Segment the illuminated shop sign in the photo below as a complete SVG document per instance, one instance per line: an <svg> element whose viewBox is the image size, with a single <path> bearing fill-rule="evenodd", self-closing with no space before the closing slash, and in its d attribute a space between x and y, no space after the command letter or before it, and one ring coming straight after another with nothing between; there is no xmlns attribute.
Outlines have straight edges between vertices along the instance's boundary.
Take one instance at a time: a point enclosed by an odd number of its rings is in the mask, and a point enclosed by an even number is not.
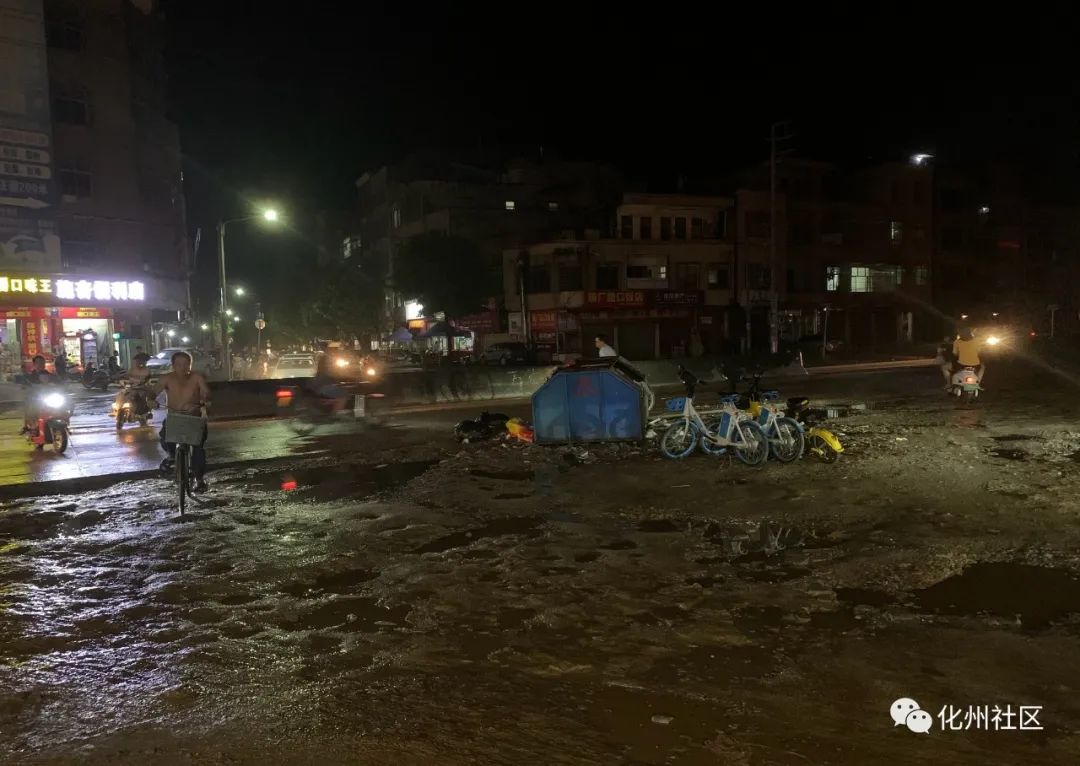
<svg viewBox="0 0 1080 766"><path fill-rule="evenodd" d="M15 277L0 275L0 295L17 293L48 296L52 296L60 300L139 302L145 300L145 284L139 281L77 280L48 277L35 277L31 276Z"/></svg>

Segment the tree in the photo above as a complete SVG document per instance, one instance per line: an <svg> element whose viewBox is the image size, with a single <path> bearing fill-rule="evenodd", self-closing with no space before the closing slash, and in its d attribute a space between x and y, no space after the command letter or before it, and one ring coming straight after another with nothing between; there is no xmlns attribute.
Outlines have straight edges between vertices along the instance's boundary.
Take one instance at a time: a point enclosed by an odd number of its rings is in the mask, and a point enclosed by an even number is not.
<svg viewBox="0 0 1080 766"><path fill-rule="evenodd" d="M383 325L384 290L381 274L371 274L347 261L320 267L300 277L302 281L298 284L294 281L295 299L275 315L278 327L277 333L295 342L308 342L317 337L346 340L354 336L364 339L380 335L386 329Z"/></svg>

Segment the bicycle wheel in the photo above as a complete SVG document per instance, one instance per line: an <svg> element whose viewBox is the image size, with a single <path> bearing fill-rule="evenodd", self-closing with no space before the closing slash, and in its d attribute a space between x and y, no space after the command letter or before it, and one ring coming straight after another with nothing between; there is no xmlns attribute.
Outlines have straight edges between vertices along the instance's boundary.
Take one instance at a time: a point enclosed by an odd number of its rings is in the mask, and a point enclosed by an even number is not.
<svg viewBox="0 0 1080 766"><path fill-rule="evenodd" d="M699 429L695 423L683 419L675 422L666 430L661 439L660 447L662 454L671 459L679 459L684 458L692 452L699 439Z"/></svg>
<svg viewBox="0 0 1080 766"><path fill-rule="evenodd" d="M176 479L178 495L178 504L180 515L184 516L188 492L188 474L189 470L188 459L189 448L185 445L177 445L175 460Z"/></svg>
<svg viewBox="0 0 1080 766"><path fill-rule="evenodd" d="M797 422L790 417L782 417L776 419L772 437L770 441L770 450L772 454L778 461L786 463L795 461L802 455L805 445L805 437Z"/></svg>
<svg viewBox="0 0 1080 766"><path fill-rule="evenodd" d="M713 441L703 432L700 437L699 445L701 450L705 453L714 456L726 454L727 448ZM716 434L721 424L722 418L722 414L703 415L702 419L710 434Z"/></svg>
<svg viewBox="0 0 1080 766"><path fill-rule="evenodd" d="M748 465L760 465L767 460L769 453L769 441L763 430L756 422L749 420L743 420L738 423L731 436L732 440L736 442L734 446L734 452L737 459Z"/></svg>

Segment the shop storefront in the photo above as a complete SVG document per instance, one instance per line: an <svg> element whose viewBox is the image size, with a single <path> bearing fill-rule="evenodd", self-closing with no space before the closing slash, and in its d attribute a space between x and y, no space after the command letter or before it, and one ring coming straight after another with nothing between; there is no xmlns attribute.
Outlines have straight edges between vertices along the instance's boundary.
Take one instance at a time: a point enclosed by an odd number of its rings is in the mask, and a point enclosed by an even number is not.
<svg viewBox="0 0 1080 766"><path fill-rule="evenodd" d="M701 332L702 318L707 315L710 329L714 320L713 312L704 305L704 295L700 291L633 290L619 291L587 292L583 307L575 313L579 329L577 336L582 354L592 355L591 346L595 336L604 335L623 357L638 360L685 357L701 353Z"/></svg>
<svg viewBox="0 0 1080 766"><path fill-rule="evenodd" d="M19 367L26 369L35 355L42 354L50 365L56 355L63 351L72 363L98 362L115 351L126 357L140 344L149 351L146 341L150 311L147 307L153 284L141 279L89 279L63 275L22 274L0 273L0 340L3 344L4 365L11 371Z"/></svg>

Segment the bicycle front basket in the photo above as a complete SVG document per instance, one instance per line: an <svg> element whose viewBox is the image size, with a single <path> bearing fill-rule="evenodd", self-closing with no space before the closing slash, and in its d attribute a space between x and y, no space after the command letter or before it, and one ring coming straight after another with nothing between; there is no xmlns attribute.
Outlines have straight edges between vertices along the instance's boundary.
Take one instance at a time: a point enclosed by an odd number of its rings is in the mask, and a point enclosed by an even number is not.
<svg viewBox="0 0 1080 766"><path fill-rule="evenodd" d="M203 435L206 424L202 417L173 413L168 413L164 426L165 434L165 441L168 443L183 444L197 446L203 443Z"/></svg>
<svg viewBox="0 0 1080 766"><path fill-rule="evenodd" d="M685 405L686 397L677 397L671 399L666 402L666 410L673 412L683 412Z"/></svg>

